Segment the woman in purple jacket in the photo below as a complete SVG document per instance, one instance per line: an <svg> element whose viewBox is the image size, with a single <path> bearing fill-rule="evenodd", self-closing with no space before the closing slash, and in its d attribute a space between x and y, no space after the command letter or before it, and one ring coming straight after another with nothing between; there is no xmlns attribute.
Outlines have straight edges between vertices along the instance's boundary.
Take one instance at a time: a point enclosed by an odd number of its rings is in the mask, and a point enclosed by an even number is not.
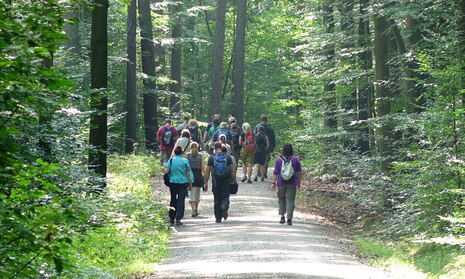
<svg viewBox="0 0 465 279"><path fill-rule="evenodd" d="M293 212L295 207L295 203L296 191L301 187L302 173L302 169L300 161L297 157L294 156L292 144L289 143L284 145L282 155L276 158L272 185L273 191L278 185L278 195L279 213L281 216L280 223L285 224L285 215L287 212L287 225L292 225Z"/></svg>

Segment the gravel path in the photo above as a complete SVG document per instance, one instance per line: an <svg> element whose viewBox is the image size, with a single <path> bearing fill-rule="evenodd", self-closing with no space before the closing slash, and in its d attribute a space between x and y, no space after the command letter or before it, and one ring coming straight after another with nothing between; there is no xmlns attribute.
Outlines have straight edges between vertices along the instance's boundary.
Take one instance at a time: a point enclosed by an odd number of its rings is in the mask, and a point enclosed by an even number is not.
<svg viewBox="0 0 465 279"><path fill-rule="evenodd" d="M269 182L252 184L240 183L238 195L231 195L231 203L228 220L217 224L213 216L213 196L210 188L207 193L202 193L199 208L200 215L195 218L190 217L191 213L190 206L186 201L186 217L183 221L184 226L173 227L173 238L170 243L169 257L163 260L157 268L157 273L146 278L313 278L358 278L391 278L381 270L375 269L362 264L344 248L346 239L324 226L313 222L311 217L295 211L293 226L279 224L276 193L270 189Z"/></svg>

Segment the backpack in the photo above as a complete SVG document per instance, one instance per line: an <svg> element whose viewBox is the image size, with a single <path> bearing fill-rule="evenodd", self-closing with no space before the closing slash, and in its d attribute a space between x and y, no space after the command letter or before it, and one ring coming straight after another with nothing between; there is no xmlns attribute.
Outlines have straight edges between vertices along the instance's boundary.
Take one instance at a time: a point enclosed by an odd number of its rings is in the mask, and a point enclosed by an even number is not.
<svg viewBox="0 0 465 279"><path fill-rule="evenodd" d="M258 134L256 136L256 152L264 152L266 147L266 139L264 135Z"/></svg>
<svg viewBox="0 0 465 279"><path fill-rule="evenodd" d="M227 129L219 129L218 132L218 141L220 136L220 135L224 134L226 137L226 143L228 143L229 144L231 139L231 135Z"/></svg>
<svg viewBox="0 0 465 279"><path fill-rule="evenodd" d="M286 160L283 156L278 157L281 159L282 163L282 165L280 175L282 180L284 184L289 184L294 182L295 174L294 168L293 168L292 164L293 156L290 160Z"/></svg>
<svg viewBox="0 0 465 279"><path fill-rule="evenodd" d="M173 146L174 144L174 136L173 129L175 128L171 127L169 128L165 126L163 126L164 131L163 132L162 141L162 145L167 146Z"/></svg>
<svg viewBox="0 0 465 279"><path fill-rule="evenodd" d="M224 180L230 178L231 174L230 172L230 168L227 162L228 156L228 155L223 153L219 153L215 155L214 156L214 170L213 174L216 180Z"/></svg>
<svg viewBox="0 0 465 279"><path fill-rule="evenodd" d="M191 135L192 140L198 143L199 144L200 144L200 140L199 131L197 126L188 126L187 128L189 131Z"/></svg>
<svg viewBox="0 0 465 279"><path fill-rule="evenodd" d="M232 140L234 144L234 149L236 150L240 149L239 143L239 139L240 133L238 130L233 131L232 129L230 132L232 139Z"/></svg>
<svg viewBox="0 0 465 279"><path fill-rule="evenodd" d="M243 146L243 148L247 150L247 151L252 153L255 152L255 143L256 145L255 139L255 135L251 132L246 132L245 137L245 142Z"/></svg>

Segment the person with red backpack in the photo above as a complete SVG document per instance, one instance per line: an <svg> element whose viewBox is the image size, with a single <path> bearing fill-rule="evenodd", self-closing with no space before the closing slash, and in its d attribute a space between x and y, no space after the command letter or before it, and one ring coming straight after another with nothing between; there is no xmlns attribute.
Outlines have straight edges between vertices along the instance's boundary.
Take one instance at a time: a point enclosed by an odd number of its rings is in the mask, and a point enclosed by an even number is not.
<svg viewBox="0 0 465 279"><path fill-rule="evenodd" d="M167 164L166 163L170 158L175 145L175 143L178 137L178 134L176 128L172 127L171 124L171 119L166 119L165 121L165 125L161 127L158 131L157 136L157 138L160 143L160 160L163 165Z"/></svg>
<svg viewBox="0 0 465 279"><path fill-rule="evenodd" d="M255 146L256 142L254 133L252 131L249 123L245 122L242 126L242 132L239 138L239 145L242 145L241 157L244 177L242 178L241 182L245 182L247 179L247 183L252 183L251 179L255 152Z"/></svg>

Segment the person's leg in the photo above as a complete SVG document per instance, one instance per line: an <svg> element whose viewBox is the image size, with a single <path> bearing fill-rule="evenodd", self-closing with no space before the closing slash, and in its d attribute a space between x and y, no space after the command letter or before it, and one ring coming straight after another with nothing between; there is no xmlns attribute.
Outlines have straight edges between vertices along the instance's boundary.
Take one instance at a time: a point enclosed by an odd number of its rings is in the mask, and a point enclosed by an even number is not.
<svg viewBox="0 0 465 279"><path fill-rule="evenodd" d="M216 221L217 222L221 222L222 215L221 208L221 200L220 191L218 186L217 186L213 188L214 202L214 213Z"/></svg>
<svg viewBox="0 0 465 279"><path fill-rule="evenodd" d="M263 174L265 174L265 165L260 165L260 171L262 175L261 180L264 181L264 177L265 178Z"/></svg>
<svg viewBox="0 0 465 279"><path fill-rule="evenodd" d="M170 197L171 195L170 202L170 207L169 214L170 222L173 223L176 215L177 199L177 186L174 184L173 184L169 187L170 189Z"/></svg>
<svg viewBox="0 0 465 279"><path fill-rule="evenodd" d="M291 220L292 220L295 206L296 188L297 188L296 185L287 185L286 196L286 205L287 217L288 221Z"/></svg>
<svg viewBox="0 0 465 279"><path fill-rule="evenodd" d="M270 153L266 153L265 162L263 175L262 177L267 178L267 170L268 172L269 163L271 159Z"/></svg>
<svg viewBox="0 0 465 279"><path fill-rule="evenodd" d="M287 185L283 185L285 186L279 186L278 189L278 195L277 193L278 199L278 204L279 208L278 211L280 216L283 217L286 213L286 197Z"/></svg>
<svg viewBox="0 0 465 279"><path fill-rule="evenodd" d="M258 177L260 177L260 165L257 163L254 168L255 168L255 174L254 181L258 181Z"/></svg>
<svg viewBox="0 0 465 279"><path fill-rule="evenodd" d="M198 207L200 199L200 193L201 187L193 187L194 197L195 198L194 207L196 215L197 217L198 213Z"/></svg>
<svg viewBox="0 0 465 279"><path fill-rule="evenodd" d="M228 213L230 202L229 198L230 196L229 189L230 181L226 181L220 186L221 188L220 192L221 198L221 204L220 208L221 208L222 217L226 220L228 217Z"/></svg>
<svg viewBox="0 0 465 279"><path fill-rule="evenodd" d="M185 207L185 199L187 192L187 184L183 184L179 186L177 203L176 212L176 219L179 220L183 219L184 215Z"/></svg>

